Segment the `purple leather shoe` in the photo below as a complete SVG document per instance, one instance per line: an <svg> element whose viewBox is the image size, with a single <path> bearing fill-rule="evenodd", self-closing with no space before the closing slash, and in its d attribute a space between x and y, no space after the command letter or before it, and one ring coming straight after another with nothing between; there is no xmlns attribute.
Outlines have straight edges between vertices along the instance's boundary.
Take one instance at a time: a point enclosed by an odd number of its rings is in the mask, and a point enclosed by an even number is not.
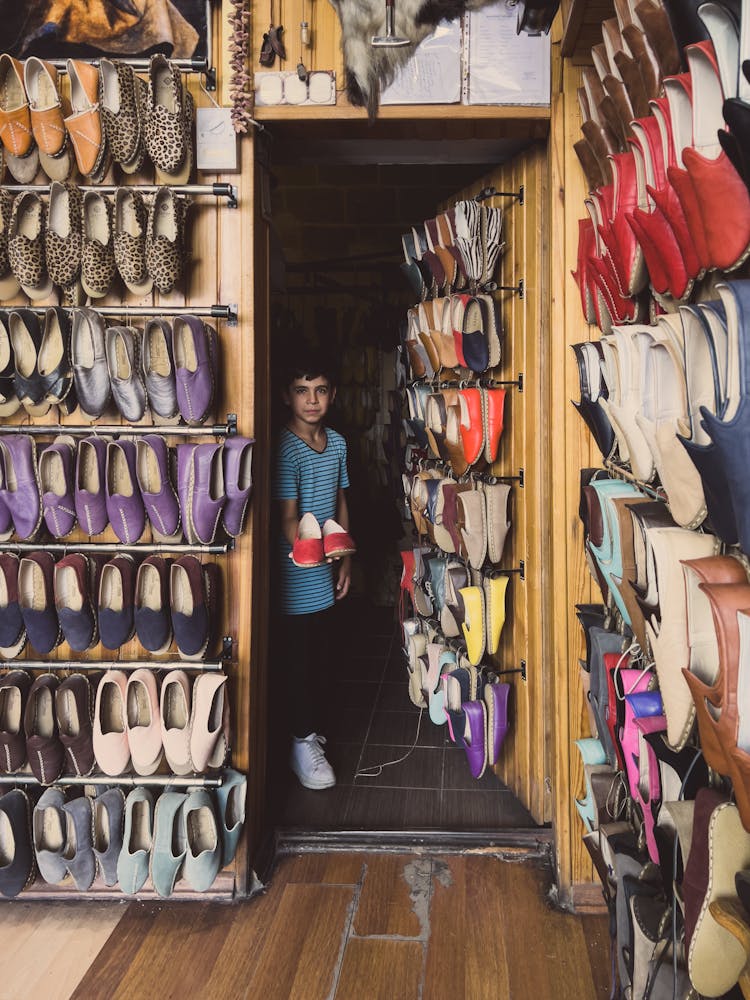
<svg viewBox="0 0 750 1000"><path fill-rule="evenodd" d="M172 330L167 320L156 318L148 321L145 326L143 342L142 362L148 403L152 413L165 420L177 419L179 413L176 390L174 363L172 355Z"/></svg>
<svg viewBox="0 0 750 1000"><path fill-rule="evenodd" d="M128 440L116 441L112 440L107 443L105 485L106 505L107 515L114 531L120 541L124 544L133 544L142 536L145 526L145 510L137 481L136 468L136 444Z"/></svg>
<svg viewBox="0 0 750 1000"><path fill-rule="evenodd" d="M241 437L231 437L226 439L223 447L224 459L224 474L226 502L223 512L223 521L225 529L230 536L237 537L242 533L244 519L252 488L252 470L251 465L254 440Z"/></svg>
<svg viewBox="0 0 750 1000"><path fill-rule="evenodd" d="M508 704L510 689L510 685L506 683L490 684L485 685L484 694L487 713L487 749L488 765L493 766L497 762L508 728Z"/></svg>
<svg viewBox="0 0 750 1000"><path fill-rule="evenodd" d="M183 529L189 544L212 544L225 502L224 481L221 444L207 443L196 445L178 445L178 493L183 523Z"/></svg>
<svg viewBox="0 0 750 1000"><path fill-rule="evenodd" d="M43 517L48 530L56 538L61 538L71 533L76 521L76 515L74 499L75 457L75 439L68 435L58 435L53 444L43 450L39 460L39 475L42 498Z"/></svg>
<svg viewBox="0 0 750 1000"><path fill-rule="evenodd" d="M217 367L218 343L216 331L209 325L203 323L198 317L188 315L175 318L173 325L173 352L175 368L177 398L180 414L188 425L196 426L205 422L209 415L213 401Z"/></svg>
<svg viewBox="0 0 750 1000"><path fill-rule="evenodd" d="M77 517L81 528L89 535L97 535L104 531L108 523L108 517L105 494L106 464L106 442L98 437L92 436L80 440L78 448L76 466L74 504Z"/></svg>
<svg viewBox="0 0 750 1000"><path fill-rule="evenodd" d="M154 533L158 540L172 540L179 533L180 523L180 511L177 497L170 478L169 459L169 450L164 439L157 435L146 435L137 441L136 452L136 463L137 479L146 512Z"/></svg>
<svg viewBox="0 0 750 1000"><path fill-rule="evenodd" d="M0 465L2 469L2 484L0 484L0 499L10 512L18 539L30 539L37 531L42 521L42 510L34 439L28 435L8 436L0 437Z"/></svg>
<svg viewBox="0 0 750 1000"><path fill-rule="evenodd" d="M465 725L464 732L459 737L467 756L470 772L474 778L478 779L483 775L487 762L486 727L486 707L484 701L469 701L462 705L465 715Z"/></svg>

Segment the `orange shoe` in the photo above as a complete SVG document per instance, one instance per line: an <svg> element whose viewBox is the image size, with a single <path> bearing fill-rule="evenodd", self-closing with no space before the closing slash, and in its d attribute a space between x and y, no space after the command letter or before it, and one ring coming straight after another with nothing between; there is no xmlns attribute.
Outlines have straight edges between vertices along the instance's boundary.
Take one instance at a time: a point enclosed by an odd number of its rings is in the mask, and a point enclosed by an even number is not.
<svg viewBox="0 0 750 1000"><path fill-rule="evenodd" d="M303 568L311 568L325 564L324 545L320 526L314 515L308 512L303 515L298 524L296 536L292 550L292 560L296 566Z"/></svg>
<svg viewBox="0 0 750 1000"><path fill-rule="evenodd" d="M460 431L463 444L464 455L468 464L472 465L476 463L482 455L484 446L484 428L482 416L482 399L480 389L476 388L460 389L458 394L461 417L460 424Z"/></svg>
<svg viewBox="0 0 750 1000"><path fill-rule="evenodd" d="M323 549L326 559L339 559L356 553L356 547L349 533L333 519L327 519L322 526Z"/></svg>
<svg viewBox="0 0 750 1000"><path fill-rule="evenodd" d="M485 437L484 456L488 464L492 464L497 457L500 438L502 434L504 425L504 406L506 394L506 390L502 388L481 389L482 411Z"/></svg>

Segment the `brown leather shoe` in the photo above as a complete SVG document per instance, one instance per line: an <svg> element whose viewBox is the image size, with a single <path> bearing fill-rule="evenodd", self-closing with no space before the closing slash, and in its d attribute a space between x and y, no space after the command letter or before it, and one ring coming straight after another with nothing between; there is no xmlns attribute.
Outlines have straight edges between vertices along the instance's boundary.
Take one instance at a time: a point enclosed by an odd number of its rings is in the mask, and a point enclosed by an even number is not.
<svg viewBox="0 0 750 1000"><path fill-rule="evenodd" d="M42 168L52 181L66 181L73 168L73 158L67 139L62 100L60 95L57 69L51 64L33 56L26 60L24 68L24 83L29 101L32 129L38 148Z"/></svg>
<svg viewBox="0 0 750 1000"><path fill-rule="evenodd" d="M29 103L23 80L23 64L4 52L0 57L0 139L6 151L6 160L9 171L19 184L29 184L33 181L39 167L39 153L33 135Z"/></svg>
<svg viewBox="0 0 750 1000"><path fill-rule="evenodd" d="M59 729L55 709L55 697L60 682L57 677L51 674L45 674L36 678L30 689L24 716L24 724L28 762L35 777L42 784L47 785L55 781L61 775L64 759L64 749L59 737Z"/></svg>
<svg viewBox="0 0 750 1000"><path fill-rule="evenodd" d="M70 81L72 114L64 120L72 142L78 167L82 174L96 183L100 182L106 172L108 164L107 148L99 108L99 70L90 63L77 60L67 59L67 67Z"/></svg>

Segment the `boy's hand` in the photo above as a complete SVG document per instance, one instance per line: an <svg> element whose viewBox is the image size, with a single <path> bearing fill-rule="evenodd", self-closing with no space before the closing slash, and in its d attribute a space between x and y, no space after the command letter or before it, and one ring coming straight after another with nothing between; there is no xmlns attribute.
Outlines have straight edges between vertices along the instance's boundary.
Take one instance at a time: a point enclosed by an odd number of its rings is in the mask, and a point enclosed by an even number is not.
<svg viewBox="0 0 750 1000"><path fill-rule="evenodd" d="M335 590L335 597L337 601L346 597L349 591L351 580L351 556L345 556L340 562L338 569Z"/></svg>

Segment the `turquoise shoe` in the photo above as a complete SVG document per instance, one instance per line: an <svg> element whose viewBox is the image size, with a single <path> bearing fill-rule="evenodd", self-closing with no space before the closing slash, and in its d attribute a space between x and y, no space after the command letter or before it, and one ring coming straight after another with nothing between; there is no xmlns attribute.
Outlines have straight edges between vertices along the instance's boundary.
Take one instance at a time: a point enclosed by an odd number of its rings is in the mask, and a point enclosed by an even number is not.
<svg viewBox="0 0 750 1000"><path fill-rule="evenodd" d="M165 897L171 896L185 859L187 847L185 824L184 807L187 797L184 793L165 791L158 797L154 815L154 827L153 844L150 862L150 872L153 886L158 895Z"/></svg>
<svg viewBox="0 0 750 1000"><path fill-rule="evenodd" d="M154 803L152 793L144 787L137 787L128 794L125 804L123 842L117 861L117 880L122 891L127 894L135 894L143 887L149 874L149 861L153 841L154 819Z"/></svg>
<svg viewBox="0 0 750 1000"><path fill-rule="evenodd" d="M182 808L183 821L186 838L186 848L183 874L187 882L196 891L205 893L212 885L221 866L222 854L222 845L212 798L207 790L198 788L189 791Z"/></svg>
<svg viewBox="0 0 750 1000"><path fill-rule="evenodd" d="M225 867L233 861L244 824L245 816L247 781L246 776L232 769L227 769L224 773L224 779L222 785L214 791L217 803L217 816L222 842L222 857L221 866Z"/></svg>

